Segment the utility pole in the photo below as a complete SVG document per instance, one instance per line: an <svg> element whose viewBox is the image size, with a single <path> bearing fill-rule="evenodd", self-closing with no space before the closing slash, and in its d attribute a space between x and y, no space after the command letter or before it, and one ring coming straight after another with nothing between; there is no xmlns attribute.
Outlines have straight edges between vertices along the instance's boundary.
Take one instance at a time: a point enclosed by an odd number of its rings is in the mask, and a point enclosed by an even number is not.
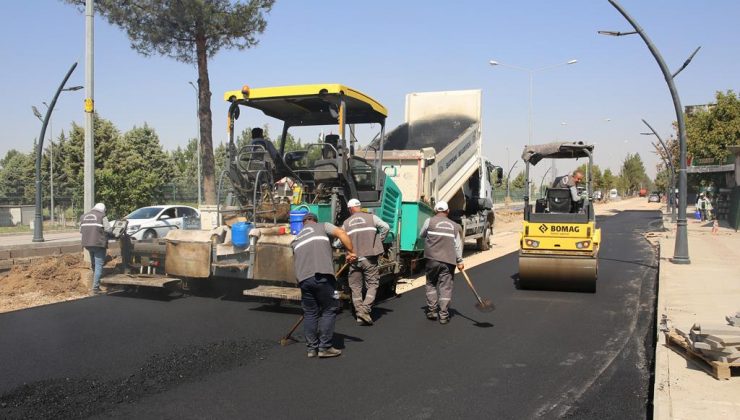
<svg viewBox="0 0 740 420"><path fill-rule="evenodd" d="M202 203L201 188L201 133L200 129L201 129L199 114L200 102L200 92L199 90L192 81L187 82L194 88L196 95L196 118L198 125L197 146L196 150L197 160L197 185L198 191L197 195L198 199L198 207L200 207Z"/></svg>
<svg viewBox="0 0 740 420"><path fill-rule="evenodd" d="M94 112L94 87L93 76L94 72L93 37L93 19L94 13L93 0L86 0L85 22L86 32L85 65L85 87L86 95L84 108L85 114L84 162L84 179L83 183L84 187L84 205L83 212L91 209L95 200L94 175L94 126L93 122Z"/></svg>

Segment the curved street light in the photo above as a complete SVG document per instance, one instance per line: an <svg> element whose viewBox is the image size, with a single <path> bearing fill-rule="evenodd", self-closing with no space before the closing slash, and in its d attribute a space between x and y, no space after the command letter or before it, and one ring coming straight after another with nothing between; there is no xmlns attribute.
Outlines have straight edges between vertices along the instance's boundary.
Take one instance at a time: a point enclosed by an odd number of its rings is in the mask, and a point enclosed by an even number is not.
<svg viewBox="0 0 740 420"><path fill-rule="evenodd" d="M642 135L651 135L657 138L662 146L666 159L663 159L667 169L670 171L670 176L669 205L671 212L671 221L676 224L677 218L676 220L675 204L674 200L675 194L676 170L673 164L673 158L672 154L660 136L646 120L642 119L643 123L652 131L649 133L639 133ZM661 149L654 143L652 143L661 157L662 159Z"/></svg>
<svg viewBox="0 0 740 420"><path fill-rule="evenodd" d="M634 30L629 32L607 31L597 31L600 35L619 36L639 34L656 61L668 86L672 98L678 126L679 148L679 175L678 179L679 193L679 203L674 254L670 261L676 264L690 264L688 245L686 210L687 202L687 179L686 156L687 152L686 143L686 131L683 111L679 95L674 83L674 79L682 70L686 68L701 47L696 48L677 71L671 74L660 52L642 28L616 0L608 0L611 5L627 20Z"/></svg>
<svg viewBox="0 0 740 420"><path fill-rule="evenodd" d="M518 160L516 160L512 165L509 170L506 177L506 197L508 202L512 201L511 200L510 195L510 175L513 170L516 166L518 162Z"/></svg>
<svg viewBox="0 0 740 420"><path fill-rule="evenodd" d="M559 67L569 65L575 64L579 61L576 59L572 59L566 62L534 69L533 69L502 63L496 60L489 60L489 64L492 66L501 66L527 72L529 75L529 99L528 122L529 129L528 138L528 145L532 144L533 124L532 114L533 106L533 77L535 73Z"/></svg>
<svg viewBox="0 0 740 420"><path fill-rule="evenodd" d="M53 129L51 115L51 110L50 106L46 101L42 101L42 103L46 108L46 112L50 113L49 122L49 127L50 135L49 133L50 151L50 166L49 170L50 174L50 218L52 223L54 223L54 189L53 176L54 164L53 145L54 147L53 138ZM31 106L33 114L43 123L44 118L35 106ZM72 87L63 89L60 91L76 91L84 88L82 86L74 86Z"/></svg>
<svg viewBox="0 0 740 420"><path fill-rule="evenodd" d="M77 65L76 61L68 71L56 92L43 119L41 130L38 140L36 155L35 176L35 209L33 242L44 242L43 233L42 213L41 204L42 200L41 181L41 156L43 149L43 145L46 128L57 100L62 91L65 90L64 86L73 72ZM35 115L39 116L40 114L36 108L32 107ZM67 90L78 90L76 86Z"/></svg>

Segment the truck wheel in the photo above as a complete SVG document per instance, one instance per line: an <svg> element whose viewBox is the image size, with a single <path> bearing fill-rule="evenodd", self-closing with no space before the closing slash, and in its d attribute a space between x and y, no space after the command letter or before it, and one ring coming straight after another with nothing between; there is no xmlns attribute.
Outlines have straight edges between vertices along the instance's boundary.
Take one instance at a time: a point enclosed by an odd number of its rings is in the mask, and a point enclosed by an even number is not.
<svg viewBox="0 0 740 420"><path fill-rule="evenodd" d="M151 229L149 229L145 231L142 238L145 239L153 239L157 238L157 232Z"/></svg>
<svg viewBox="0 0 740 420"><path fill-rule="evenodd" d="M490 229L487 225L482 236L482 237L478 239L477 240L477 247L479 251L486 251L490 249Z"/></svg>

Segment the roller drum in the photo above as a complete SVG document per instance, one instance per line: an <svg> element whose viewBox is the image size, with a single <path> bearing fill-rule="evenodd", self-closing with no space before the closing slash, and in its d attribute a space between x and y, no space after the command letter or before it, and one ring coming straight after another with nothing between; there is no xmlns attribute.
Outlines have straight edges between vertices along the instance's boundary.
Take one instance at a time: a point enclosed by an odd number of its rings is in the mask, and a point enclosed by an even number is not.
<svg viewBox="0 0 740 420"><path fill-rule="evenodd" d="M532 256L520 254L519 259L519 270L518 287L524 289L533 289L566 291L595 292L598 268L598 259L590 257L555 256Z"/></svg>

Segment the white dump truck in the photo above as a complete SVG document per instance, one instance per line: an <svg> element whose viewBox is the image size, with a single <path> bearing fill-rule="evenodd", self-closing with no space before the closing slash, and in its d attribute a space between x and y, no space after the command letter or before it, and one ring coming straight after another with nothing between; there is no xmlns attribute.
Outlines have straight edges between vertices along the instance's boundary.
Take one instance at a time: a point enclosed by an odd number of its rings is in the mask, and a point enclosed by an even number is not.
<svg viewBox="0 0 740 420"><path fill-rule="evenodd" d="M423 201L432 206L439 201L446 201L450 209L450 217L462 225L466 241L476 239L479 250L490 249L489 241L494 223L492 184L501 182L502 169L482 156L481 91L476 90L411 93L406 96L405 122L388 134L385 139L383 155L383 168L386 176L391 177L402 191L403 201Z"/></svg>

